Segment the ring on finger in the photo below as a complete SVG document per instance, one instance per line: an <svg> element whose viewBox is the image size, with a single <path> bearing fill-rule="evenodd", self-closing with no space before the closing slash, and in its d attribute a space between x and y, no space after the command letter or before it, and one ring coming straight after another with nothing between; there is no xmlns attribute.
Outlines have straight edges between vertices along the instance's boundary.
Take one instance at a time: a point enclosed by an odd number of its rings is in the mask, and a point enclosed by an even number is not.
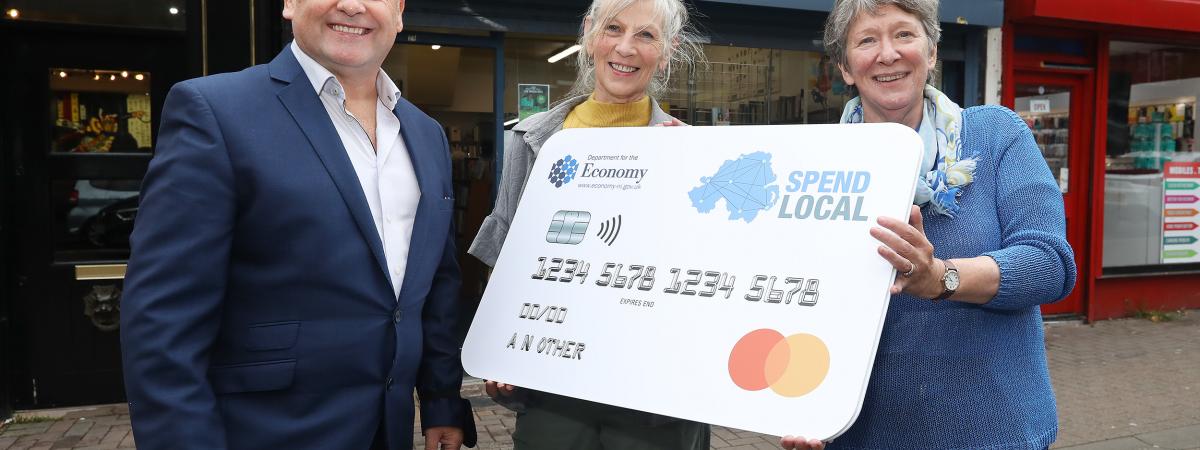
<svg viewBox="0 0 1200 450"><path fill-rule="evenodd" d="M915 265L912 261L908 261L910 265L910 267L908 271L901 274L905 277L911 277L913 274L915 270Z"/></svg>

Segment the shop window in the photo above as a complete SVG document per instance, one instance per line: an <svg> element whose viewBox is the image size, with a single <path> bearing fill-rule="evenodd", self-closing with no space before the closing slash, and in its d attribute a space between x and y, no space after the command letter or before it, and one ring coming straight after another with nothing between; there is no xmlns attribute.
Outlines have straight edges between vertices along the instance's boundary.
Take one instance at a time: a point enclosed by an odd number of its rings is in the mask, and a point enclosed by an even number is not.
<svg viewBox="0 0 1200 450"><path fill-rule="evenodd" d="M504 116L506 128L510 128L520 120L547 109L567 97L576 79L576 62L578 49L573 38L569 37L559 38L510 38L505 41L505 107Z"/></svg>
<svg viewBox="0 0 1200 450"><path fill-rule="evenodd" d="M708 45L704 48L708 63L699 65L690 73L680 73L673 77L668 95L661 100L671 114L692 125L738 125L836 123L840 118L844 105L852 96L835 65L823 53Z"/></svg>
<svg viewBox="0 0 1200 450"><path fill-rule="evenodd" d="M125 70L92 70L57 68L49 72L53 120L51 153L63 154L150 153L152 145L151 126L150 73Z"/></svg>
<svg viewBox="0 0 1200 450"><path fill-rule="evenodd" d="M128 27L173 30L184 30L186 26L186 0L141 0L137 1L119 0L8 0L0 3L4 5L5 20L14 20Z"/></svg>
<svg viewBox="0 0 1200 450"><path fill-rule="evenodd" d="M1112 42L1110 46L1110 92L1105 184L1104 246L1103 263L1106 273L1132 268L1160 270L1200 268L1200 159L1197 149L1195 112L1200 91L1200 49L1173 45L1126 42Z"/></svg>
<svg viewBox="0 0 1200 450"><path fill-rule="evenodd" d="M854 96L853 90L844 83L836 64L821 52L706 45L704 49L706 63L698 64L690 71L673 73L666 93L657 99L665 111L691 125L825 124L838 122L845 104ZM531 112L537 112L565 98L573 86L576 70L572 39L565 37L560 39L507 39L505 47L505 126L511 126ZM963 71L961 62L949 62L941 68L943 75L931 81L958 101L962 97ZM563 52L570 54L562 59L551 58Z"/></svg>
<svg viewBox="0 0 1200 450"><path fill-rule="evenodd" d="M823 53L709 45L704 47L707 63L697 65L692 71L673 73L666 93L657 99L665 111L691 125L727 125L837 123L844 105L852 96L835 66ZM505 46L505 121L509 127L530 113L535 113L564 99L574 85L576 74L574 40L568 36L558 39L507 39ZM563 52L565 57L553 58Z"/></svg>

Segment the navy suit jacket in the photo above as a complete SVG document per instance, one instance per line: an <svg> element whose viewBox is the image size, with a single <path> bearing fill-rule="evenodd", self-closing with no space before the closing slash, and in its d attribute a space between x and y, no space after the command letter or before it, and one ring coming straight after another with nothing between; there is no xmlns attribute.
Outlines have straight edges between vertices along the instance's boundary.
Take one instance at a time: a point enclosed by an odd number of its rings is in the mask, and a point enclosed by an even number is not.
<svg viewBox="0 0 1200 450"><path fill-rule="evenodd" d="M440 125L402 98L394 108L421 190L402 289L397 298L390 283L381 242L358 178L331 120L289 47L268 65L181 82L172 88L165 101L156 154L145 177L122 304L122 340L125 381L135 436L139 449L259 448L367 449L383 422L390 450L411 448L414 416L413 390L421 397L422 427L457 426L474 439L469 404L458 396L462 375L455 331L460 280L452 233L453 194L447 141Z"/></svg>

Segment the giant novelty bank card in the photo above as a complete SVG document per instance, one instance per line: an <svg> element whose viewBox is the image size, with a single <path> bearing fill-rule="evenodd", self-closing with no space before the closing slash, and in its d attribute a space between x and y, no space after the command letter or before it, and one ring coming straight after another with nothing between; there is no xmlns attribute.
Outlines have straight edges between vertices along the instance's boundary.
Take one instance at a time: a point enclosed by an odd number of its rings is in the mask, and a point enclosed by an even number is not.
<svg viewBox="0 0 1200 450"><path fill-rule="evenodd" d="M830 439L844 432L859 414L896 273L876 251L880 243L868 234L880 215L907 220L924 147L915 131L896 124L575 129L558 132L541 148L463 349L464 368L475 377L665 415L770 434Z"/></svg>

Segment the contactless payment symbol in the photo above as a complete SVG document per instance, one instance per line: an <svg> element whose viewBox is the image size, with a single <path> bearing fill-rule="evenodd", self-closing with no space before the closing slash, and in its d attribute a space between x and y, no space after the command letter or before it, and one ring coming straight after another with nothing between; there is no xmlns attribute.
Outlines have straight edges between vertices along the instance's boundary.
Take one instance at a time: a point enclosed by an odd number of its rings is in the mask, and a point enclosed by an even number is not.
<svg viewBox="0 0 1200 450"><path fill-rule="evenodd" d="M729 357L728 368L731 379L740 388L750 391L758 391L769 387L777 394L784 397L800 397L813 391L823 382L829 370L830 356L827 346L821 339L813 335L801 333L785 337L777 331L769 329L759 329L746 334L734 346Z"/></svg>
<svg viewBox="0 0 1200 450"><path fill-rule="evenodd" d="M550 171L548 180L557 187L561 187L566 184L570 183L574 178L578 167L578 161L570 155L567 155L555 162Z"/></svg>
<svg viewBox="0 0 1200 450"><path fill-rule="evenodd" d="M620 214L601 223L601 227L597 234L608 246L612 246L619 235L621 230L622 218Z"/></svg>
<svg viewBox="0 0 1200 450"><path fill-rule="evenodd" d="M556 212L548 229L546 239L547 243L565 244L574 245L578 244L584 239L586 231L590 223L591 213L584 211L573 211L561 210Z"/></svg>

